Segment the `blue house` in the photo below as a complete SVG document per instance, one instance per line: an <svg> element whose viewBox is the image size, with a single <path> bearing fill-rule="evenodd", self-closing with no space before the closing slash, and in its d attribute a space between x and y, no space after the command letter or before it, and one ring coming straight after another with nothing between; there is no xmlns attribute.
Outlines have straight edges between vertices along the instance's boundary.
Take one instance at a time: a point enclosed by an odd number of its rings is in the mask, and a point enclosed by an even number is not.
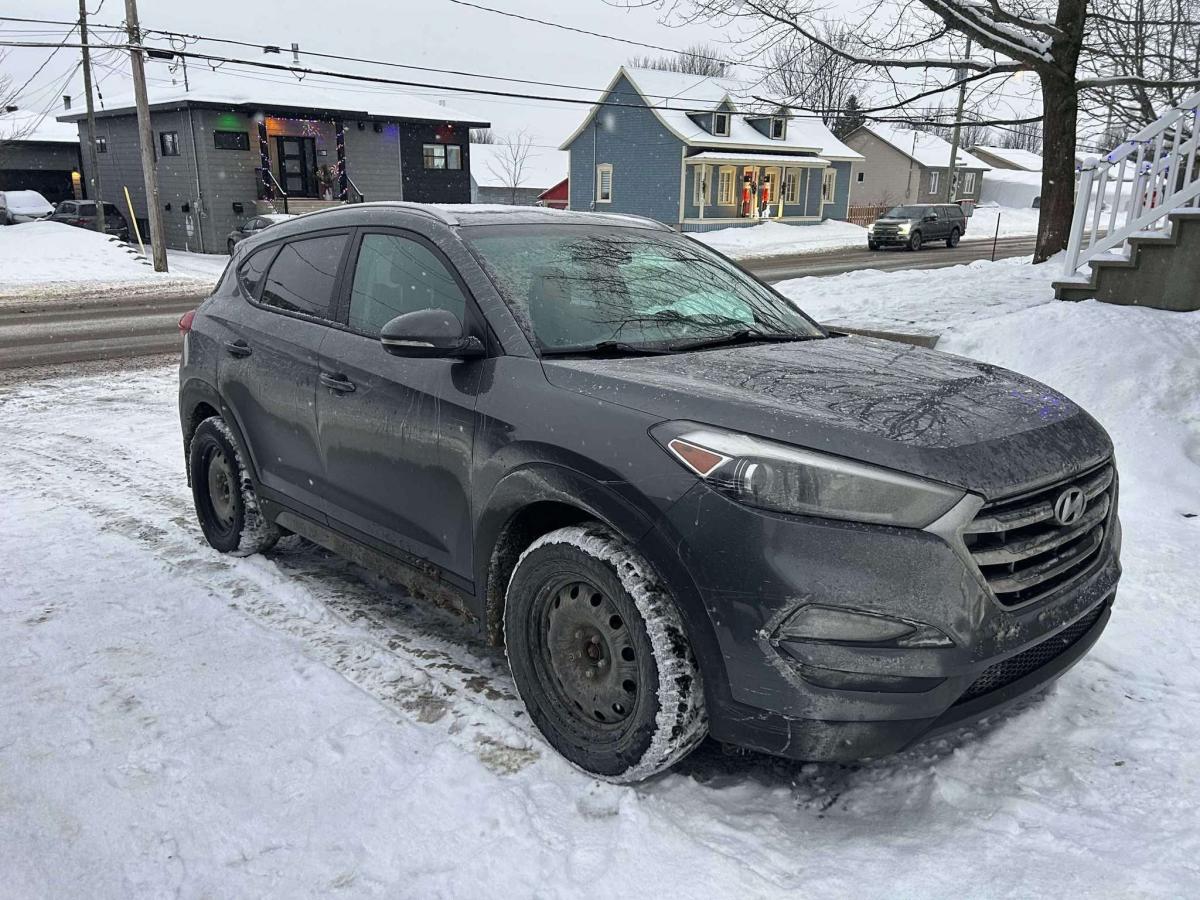
<svg viewBox="0 0 1200 900"><path fill-rule="evenodd" d="M766 112L739 108L730 92L736 88L717 79L623 66L581 124L560 147L570 152L570 209L634 214L656 219L686 232L757 224L765 219L791 224L811 224L847 217L854 166L864 158L837 139L817 116L800 110Z"/></svg>

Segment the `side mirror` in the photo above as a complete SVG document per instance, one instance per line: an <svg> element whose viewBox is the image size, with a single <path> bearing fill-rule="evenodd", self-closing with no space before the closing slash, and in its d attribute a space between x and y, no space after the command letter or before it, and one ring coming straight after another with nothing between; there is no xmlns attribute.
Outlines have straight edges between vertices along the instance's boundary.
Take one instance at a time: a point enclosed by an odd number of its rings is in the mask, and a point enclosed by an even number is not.
<svg viewBox="0 0 1200 900"><path fill-rule="evenodd" d="M402 357L473 358L485 355L485 350L479 339L472 336L464 336L462 323L453 313L440 309L425 309L404 314L396 317L384 325L380 335L381 346L390 354Z"/></svg>

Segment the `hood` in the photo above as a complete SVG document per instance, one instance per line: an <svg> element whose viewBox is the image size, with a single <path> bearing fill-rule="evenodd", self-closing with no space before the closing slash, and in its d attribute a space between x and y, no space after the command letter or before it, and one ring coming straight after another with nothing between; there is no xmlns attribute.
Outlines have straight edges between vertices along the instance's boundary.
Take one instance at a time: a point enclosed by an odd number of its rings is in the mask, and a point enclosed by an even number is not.
<svg viewBox="0 0 1200 900"><path fill-rule="evenodd" d="M1037 382L1001 368L944 353L872 338L846 337L635 358L544 360L547 377L556 386L669 419L689 420L740 431L916 474L996 498L1078 472L1112 452L1110 440L1098 423L1066 397Z"/></svg>

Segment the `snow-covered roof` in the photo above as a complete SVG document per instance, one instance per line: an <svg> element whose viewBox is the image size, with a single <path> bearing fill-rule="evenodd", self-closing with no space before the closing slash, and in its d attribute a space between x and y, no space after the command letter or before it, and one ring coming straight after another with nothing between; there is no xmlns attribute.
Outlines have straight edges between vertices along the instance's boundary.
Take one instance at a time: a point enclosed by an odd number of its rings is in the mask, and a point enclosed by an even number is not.
<svg viewBox="0 0 1200 900"><path fill-rule="evenodd" d="M783 165L787 166L806 165L817 167L828 166L829 160L811 155L797 155L744 153L716 151L704 151L685 158L686 163L750 163L764 165Z"/></svg>
<svg viewBox="0 0 1200 900"><path fill-rule="evenodd" d="M57 121L53 115L18 110L12 113L0 113L0 141L20 141L79 145L78 128L74 125Z"/></svg>
<svg viewBox="0 0 1200 900"><path fill-rule="evenodd" d="M789 113L784 138L772 139L750 124L749 120L771 115L756 109L741 109L734 98L743 88L738 79L705 77L622 66L603 94L607 97L622 76L626 78L665 127L688 145L746 150L763 149L819 154L828 160L859 161L863 157L835 137L819 116L805 110L792 108ZM695 122L688 113L713 111L727 101L732 108L728 135L714 135ZM566 149L603 107L596 105L578 127L559 147Z"/></svg>
<svg viewBox="0 0 1200 900"><path fill-rule="evenodd" d="M974 151L986 153L1009 164L1017 169L1029 172L1041 172L1043 163L1042 156L1027 150L985 146L972 147Z"/></svg>
<svg viewBox="0 0 1200 900"><path fill-rule="evenodd" d="M564 151L535 147L530 147L524 163L518 187L545 190L557 184L567 176L569 167L569 154ZM480 187L497 188L512 188L509 172L511 168L511 157L505 158L508 148L501 144L481 144L471 143L470 148L470 164L471 176Z"/></svg>
<svg viewBox="0 0 1200 900"><path fill-rule="evenodd" d="M950 162L951 144L940 137L931 133L897 127L883 123L872 123L861 127L868 130L923 166L933 168L947 168ZM956 153L955 162L957 167L990 171L992 168L960 147Z"/></svg>
<svg viewBox="0 0 1200 900"><path fill-rule="evenodd" d="M452 108L398 91L355 89L301 82L273 82L239 79L236 74L217 72L194 77L191 91L185 91L182 85L149 85L150 108L177 108L188 105L216 106L253 112L263 109L286 109L330 114L337 113L350 117L463 122L482 127L488 125L475 116L462 113ZM135 110L133 95L105 99L105 109L96 111L98 116L126 115ZM85 116L84 111L74 111L58 117L60 122L79 120Z"/></svg>

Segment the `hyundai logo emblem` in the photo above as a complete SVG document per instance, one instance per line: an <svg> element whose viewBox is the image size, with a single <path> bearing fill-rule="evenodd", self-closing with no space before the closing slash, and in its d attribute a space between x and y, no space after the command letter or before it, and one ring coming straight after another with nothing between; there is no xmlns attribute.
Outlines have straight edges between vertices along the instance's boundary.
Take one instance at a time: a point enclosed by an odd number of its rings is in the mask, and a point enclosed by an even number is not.
<svg viewBox="0 0 1200 900"><path fill-rule="evenodd" d="M1087 503L1087 499L1083 491L1078 487L1073 486L1063 491L1055 501L1053 509L1056 521L1063 526L1073 525L1083 517Z"/></svg>

